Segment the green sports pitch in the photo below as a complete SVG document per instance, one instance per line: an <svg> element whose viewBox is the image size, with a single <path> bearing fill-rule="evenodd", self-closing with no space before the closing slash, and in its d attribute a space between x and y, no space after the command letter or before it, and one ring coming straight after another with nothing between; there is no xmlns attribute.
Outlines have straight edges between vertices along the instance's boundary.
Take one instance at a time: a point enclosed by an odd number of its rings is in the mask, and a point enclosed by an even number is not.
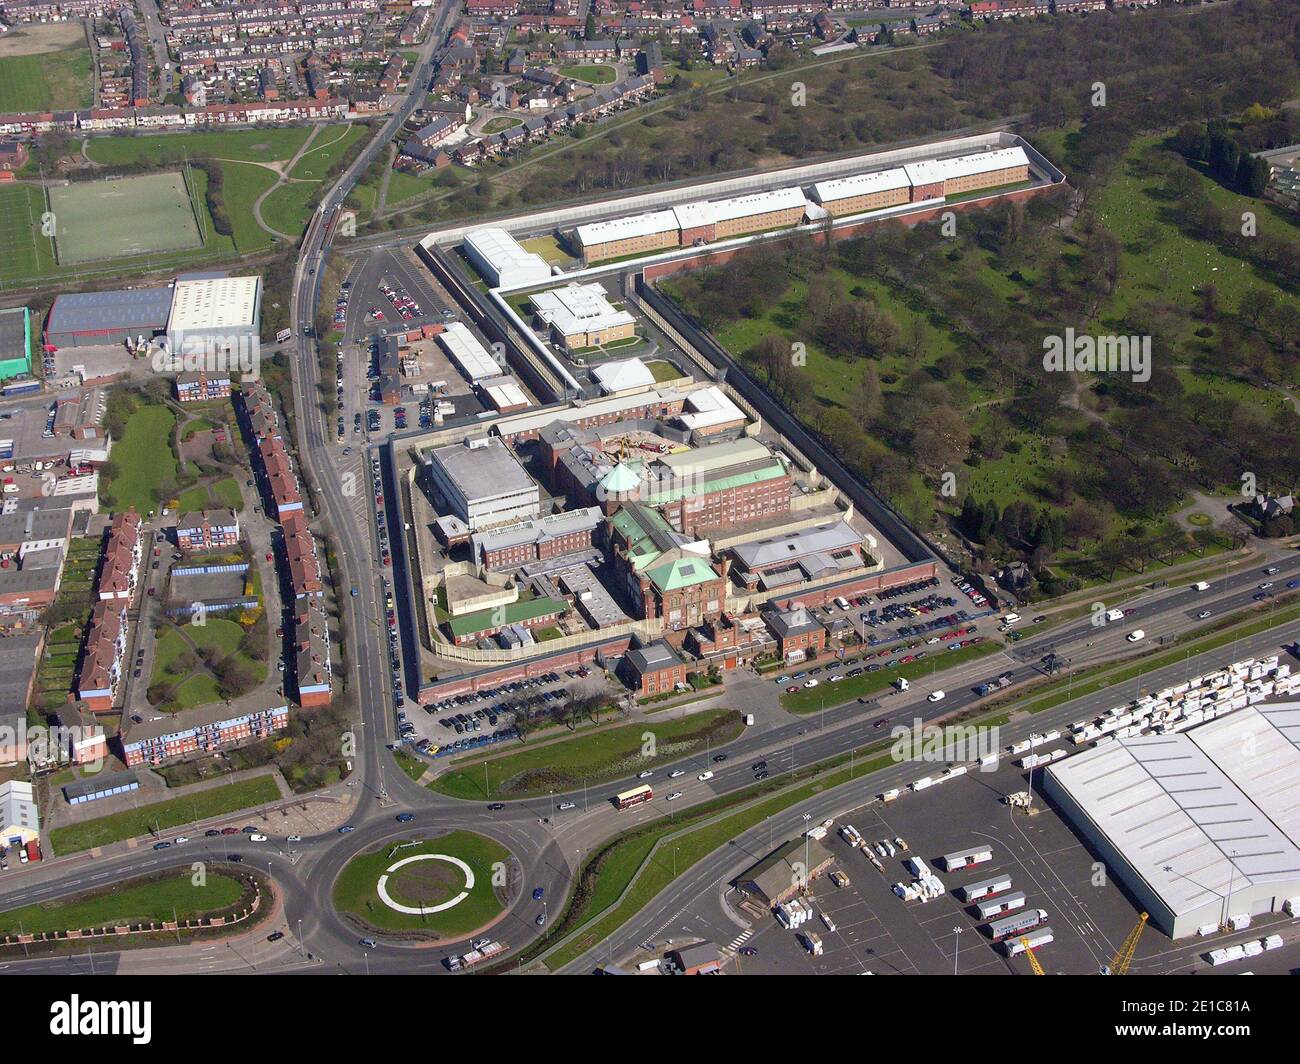
<svg viewBox="0 0 1300 1064"><path fill-rule="evenodd" d="M65 266L100 260L200 248L203 242L184 171L168 172L72 183L48 188L49 208L53 215L56 253L59 264Z"/></svg>

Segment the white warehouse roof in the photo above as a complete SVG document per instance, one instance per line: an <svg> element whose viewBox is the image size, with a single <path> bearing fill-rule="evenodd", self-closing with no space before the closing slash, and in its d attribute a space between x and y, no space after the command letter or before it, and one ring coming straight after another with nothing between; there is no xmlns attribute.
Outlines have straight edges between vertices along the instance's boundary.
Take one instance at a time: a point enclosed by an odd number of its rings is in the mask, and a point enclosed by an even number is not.
<svg viewBox="0 0 1300 1064"><path fill-rule="evenodd" d="M1300 845L1300 701L1268 705L1261 704L1244 708L1188 731L1187 735L1277 826Z"/></svg>
<svg viewBox="0 0 1300 1064"><path fill-rule="evenodd" d="M590 247L618 240L651 235L677 229L678 224L673 211L667 209L644 214L628 216L579 226L576 232L582 247Z"/></svg>
<svg viewBox="0 0 1300 1064"><path fill-rule="evenodd" d="M260 293L260 276L243 276L200 279L176 282L174 289L168 325L169 332L256 326Z"/></svg>
<svg viewBox="0 0 1300 1064"><path fill-rule="evenodd" d="M1266 768L1250 758L1239 758L1243 774L1232 780L1197 743L1196 728L1190 732L1135 737L1106 743L1047 767L1048 794L1061 791L1096 831L1114 847L1141 881L1175 918L1195 914L1197 920L1215 921L1233 913L1223 912L1229 892L1242 895L1232 909L1245 912L1247 887L1262 886L1267 894L1288 897L1300 890L1300 848L1247 795L1258 787ZM1300 762L1293 762L1285 772L1285 787L1300 789ZM1222 722L1236 728L1235 713Z"/></svg>
<svg viewBox="0 0 1300 1064"><path fill-rule="evenodd" d="M854 175L847 177L820 182L813 185L812 189L814 201L823 204L849 198L866 195L899 188L908 188L910 184L904 168L898 167L886 170Z"/></svg>
<svg viewBox="0 0 1300 1064"><path fill-rule="evenodd" d="M504 371L463 322L451 322L439 336L441 344L458 367L471 383L502 375Z"/></svg>
<svg viewBox="0 0 1300 1064"><path fill-rule="evenodd" d="M542 257L527 251L504 229L492 227L471 232L464 239L465 251L471 261L494 287L517 287L546 281L551 275L550 267Z"/></svg>
<svg viewBox="0 0 1300 1064"><path fill-rule="evenodd" d="M628 311L615 309L609 302L606 290L599 283L573 284L531 295L531 301L538 316L568 337L581 332L597 331L635 323L635 319Z"/></svg>

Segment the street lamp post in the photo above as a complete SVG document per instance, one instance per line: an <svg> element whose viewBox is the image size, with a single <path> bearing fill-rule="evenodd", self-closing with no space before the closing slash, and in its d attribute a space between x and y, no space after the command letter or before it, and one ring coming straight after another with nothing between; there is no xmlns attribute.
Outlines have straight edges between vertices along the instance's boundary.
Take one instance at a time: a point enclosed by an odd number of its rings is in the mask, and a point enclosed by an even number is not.
<svg viewBox="0 0 1300 1064"><path fill-rule="evenodd" d="M954 938L954 964L953 973L955 977L958 973L959 937L964 930L961 926L953 926Z"/></svg>

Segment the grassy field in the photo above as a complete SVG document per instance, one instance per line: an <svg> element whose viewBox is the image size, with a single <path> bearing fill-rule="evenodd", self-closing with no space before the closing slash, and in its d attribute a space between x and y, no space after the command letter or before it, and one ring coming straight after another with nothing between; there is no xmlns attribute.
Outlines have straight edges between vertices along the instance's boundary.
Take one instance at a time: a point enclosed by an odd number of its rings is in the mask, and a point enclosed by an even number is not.
<svg viewBox="0 0 1300 1064"><path fill-rule="evenodd" d="M174 798L76 824L56 828L49 832L49 841L56 854L64 855L171 828L275 801L279 798L279 790L274 779L268 775L198 792L190 796Z"/></svg>
<svg viewBox="0 0 1300 1064"><path fill-rule="evenodd" d="M112 457L117 473L108 483L108 488L117 503L113 508L121 511L133 505L142 516L157 509L176 478L177 470L173 454L167 442L175 424L175 416L168 407L160 405L145 405L136 409L129 418L123 439L118 442Z"/></svg>
<svg viewBox="0 0 1300 1064"><path fill-rule="evenodd" d="M87 155L92 161L105 165L146 162L162 165L200 157L217 159L267 163L289 160L302 145L310 131L306 126L285 128L221 131L150 135L135 137L95 137L87 142Z"/></svg>
<svg viewBox="0 0 1300 1064"><path fill-rule="evenodd" d="M782 707L795 714L811 713L833 706L841 705L853 699L885 689L899 677L912 681L930 675L936 668L941 671L1003 649L1001 643L987 641L955 651L947 651L892 668L882 668L878 671L848 678L839 683L829 684L824 677L816 688L802 688L792 693L783 693L780 697Z"/></svg>
<svg viewBox="0 0 1300 1064"><path fill-rule="evenodd" d="M204 244L182 170L117 178L110 181L77 182L49 189L50 207L56 218L56 249L60 265L74 265L90 261L198 248Z"/></svg>
<svg viewBox="0 0 1300 1064"><path fill-rule="evenodd" d="M6 251L0 262L0 278L18 278L45 274L56 268L52 238L41 235L41 218L47 208L41 189L28 185L0 185L0 244Z"/></svg>
<svg viewBox="0 0 1300 1064"><path fill-rule="evenodd" d="M202 886L194 885L190 871L182 873L123 883L101 891L66 899L30 905L0 913L0 934L55 932L199 918L227 909L240 900L245 888L243 882L219 871L209 871Z"/></svg>
<svg viewBox="0 0 1300 1064"><path fill-rule="evenodd" d="M612 84L617 79L617 72L614 67L606 64L590 64L563 67L559 70L562 76L591 84L602 85Z"/></svg>
<svg viewBox="0 0 1300 1064"><path fill-rule="evenodd" d="M79 44L64 49L36 54L0 56L0 113L12 114L22 112L88 108L92 102L92 56L83 39Z"/></svg>
<svg viewBox="0 0 1300 1064"><path fill-rule="evenodd" d="M366 126L354 125L341 128L329 128L322 131L310 148L298 161L289 174L290 181L274 190L263 203L263 218L272 228L296 237L306 225L322 190L324 180L339 164L346 152L357 140L368 132Z"/></svg>
<svg viewBox="0 0 1300 1064"><path fill-rule="evenodd" d="M185 513L221 507L238 512L242 509L243 503L238 484L232 477L226 477L209 485L197 485L181 493L178 500L178 512Z"/></svg>
<svg viewBox="0 0 1300 1064"><path fill-rule="evenodd" d="M508 116L501 116L489 120L482 128L482 133L488 135L499 133L514 126L522 124L522 119Z"/></svg>
<svg viewBox="0 0 1300 1064"><path fill-rule="evenodd" d="M368 926L387 931L428 931L444 937L461 936L484 926L502 912L503 907L494 887L495 866L504 866L511 856L506 848L494 840L470 832L454 831L441 837L398 848L392 842L353 858L343 869L334 885L333 900L336 909L361 921ZM405 914L392 909L379 898L378 880L394 862L421 854L443 854L459 858L471 868L475 883L461 902L439 913ZM466 885L463 871L444 861L419 861L389 875L386 886L392 901L411 906L442 904L459 895Z"/></svg>
<svg viewBox="0 0 1300 1064"><path fill-rule="evenodd" d="M720 747L744 730L741 715L734 710L715 710L653 725L631 725L598 731L570 739L530 747L488 761L486 775L482 762L444 773L429 785L431 789L450 796L465 799L520 798L573 789L584 784L594 785ZM646 754L643 736L648 731L655 736L653 753Z"/></svg>

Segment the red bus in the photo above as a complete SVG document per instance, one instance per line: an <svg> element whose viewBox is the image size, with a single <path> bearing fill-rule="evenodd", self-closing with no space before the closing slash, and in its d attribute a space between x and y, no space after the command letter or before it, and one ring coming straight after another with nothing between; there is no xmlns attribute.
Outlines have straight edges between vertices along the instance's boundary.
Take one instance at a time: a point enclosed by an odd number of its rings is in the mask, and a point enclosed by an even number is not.
<svg viewBox="0 0 1300 1064"><path fill-rule="evenodd" d="M652 788L648 785L642 785L619 794L615 797L614 802L617 808L621 810L649 801L653 798Z"/></svg>

